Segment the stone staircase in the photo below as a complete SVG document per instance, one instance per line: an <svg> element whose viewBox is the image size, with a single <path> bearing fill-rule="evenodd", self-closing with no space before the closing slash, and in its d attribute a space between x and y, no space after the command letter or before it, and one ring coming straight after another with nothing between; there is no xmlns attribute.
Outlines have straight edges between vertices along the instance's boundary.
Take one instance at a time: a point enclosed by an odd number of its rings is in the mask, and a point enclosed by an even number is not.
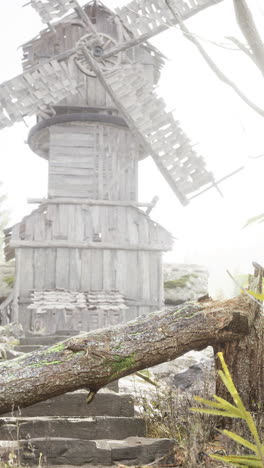
<svg viewBox="0 0 264 468"><path fill-rule="evenodd" d="M56 465L88 465L92 466L101 465L112 465L120 463L128 465L134 465L150 463L168 453L173 449L174 441L167 439L154 439L146 438L146 429L144 420L134 417L134 403L131 395L119 395L118 390L118 382L114 382L106 388L101 390L90 404L86 404L87 391L83 390L69 393L31 406L13 414L8 414L0 419L0 454L7 456L7 452L19 452L19 457L22 464L37 466L41 463L49 466ZM16 350L22 352L34 351L45 345L49 345L69 337L60 335L61 336L31 337L22 339Z"/></svg>

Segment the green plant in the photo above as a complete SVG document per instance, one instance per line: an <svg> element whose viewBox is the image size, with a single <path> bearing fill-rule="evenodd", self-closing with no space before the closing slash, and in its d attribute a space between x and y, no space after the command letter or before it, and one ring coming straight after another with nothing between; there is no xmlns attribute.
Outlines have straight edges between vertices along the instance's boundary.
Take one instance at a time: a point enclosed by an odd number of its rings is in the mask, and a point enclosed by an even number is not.
<svg viewBox="0 0 264 468"><path fill-rule="evenodd" d="M5 276L3 279L3 280L9 288L12 288L14 285L14 279L15 281L14 275L8 275L10 276Z"/></svg>
<svg viewBox="0 0 264 468"><path fill-rule="evenodd" d="M244 228L248 227L249 225L256 224L256 223L259 224L264 222L264 213L262 213L260 214L255 216L248 219L246 223L243 227Z"/></svg>
<svg viewBox="0 0 264 468"><path fill-rule="evenodd" d="M192 408L192 411L199 412L205 414L222 416L223 417L238 418L245 421L254 442L253 443L233 432L227 430L219 431L221 432L232 440L253 452L253 455L246 455L238 456L234 455L226 456L211 455L212 458L239 467L260 467L264 468L264 446L260 439L255 423L252 416L249 411L247 411L241 399L235 386L222 353L217 353L223 369L219 371L219 375L223 383L229 392L233 400L234 404L230 403L224 399L213 394L214 401L209 400L199 397L195 397L196 401L210 407L206 409L202 408Z"/></svg>
<svg viewBox="0 0 264 468"><path fill-rule="evenodd" d="M177 279L169 280L164 282L164 287L167 289L171 289L182 288L186 287L188 283L192 277L197 277L197 275L191 274L189 275L184 275Z"/></svg>

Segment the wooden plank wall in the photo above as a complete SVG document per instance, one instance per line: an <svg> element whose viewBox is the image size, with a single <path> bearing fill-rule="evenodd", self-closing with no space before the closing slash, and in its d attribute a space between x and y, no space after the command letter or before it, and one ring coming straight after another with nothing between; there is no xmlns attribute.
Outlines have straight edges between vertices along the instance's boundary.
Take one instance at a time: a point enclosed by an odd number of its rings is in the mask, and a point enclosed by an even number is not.
<svg viewBox="0 0 264 468"><path fill-rule="evenodd" d="M76 197L121 200L137 200L137 194L138 146L130 131L111 125L79 122L54 126L50 128L49 173L49 197Z"/></svg>
<svg viewBox="0 0 264 468"><path fill-rule="evenodd" d="M171 235L157 223L152 220L139 209L129 206L93 205L85 204L74 204L48 203L42 206L23 219L22 222L16 225L12 233L12 241L30 241L43 242L51 240L58 241L67 241L77 243L96 241L96 246L101 245L95 240L95 236L99 234L102 244L124 245L131 246L144 245L151 249L159 248L165 251L169 249L172 243Z"/></svg>
<svg viewBox="0 0 264 468"><path fill-rule="evenodd" d="M168 249L171 243L171 238L167 231L154 222L137 208L124 206L65 204L45 204L25 218L22 223L16 226L12 234L12 241L21 241L19 268L18 294L21 299L29 298L30 291L34 289L49 289L62 288L80 291L103 289L107 290L116 289L120 291L127 301L129 308L125 313L126 321L144 313L159 309L162 304L162 284L161 251L139 249L141 245L156 248ZM76 242L92 242L96 233L101 233L101 243L108 243L117 247L112 249L100 248L71 248L70 244ZM69 242L69 247L34 247L34 242L53 241ZM133 246L134 250L118 249L118 245ZM23 248L23 241L31 241L32 247ZM93 242L99 247L100 242Z"/></svg>
<svg viewBox="0 0 264 468"><path fill-rule="evenodd" d="M21 248L21 262L23 266L19 283L19 297L25 299L29 297L31 290L37 290L63 288L78 291L85 291L101 289L109 290L118 289L129 302L130 309L126 311L127 319L130 319L148 311L161 308L162 299L160 295L161 276L160 265L161 253L148 251L101 250L73 249L59 248L55 249L47 248Z"/></svg>

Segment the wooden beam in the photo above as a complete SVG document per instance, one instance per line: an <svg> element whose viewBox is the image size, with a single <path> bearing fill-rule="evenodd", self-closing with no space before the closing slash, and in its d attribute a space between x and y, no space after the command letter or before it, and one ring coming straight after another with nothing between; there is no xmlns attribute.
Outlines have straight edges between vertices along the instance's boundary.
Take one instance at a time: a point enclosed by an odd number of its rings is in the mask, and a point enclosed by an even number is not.
<svg viewBox="0 0 264 468"><path fill-rule="evenodd" d="M135 208L142 207L153 208L153 200L150 202L137 202L126 200L128 201L119 200L121 201L109 200L86 199L84 198L52 198L48 199L42 198L43 199L35 198L30 198L26 201L30 204L40 204L44 205L53 204L70 204L74 205L78 204L82 205L103 206L112 206L137 207Z"/></svg>
<svg viewBox="0 0 264 468"><path fill-rule="evenodd" d="M150 203L149 204L145 213L147 215L149 215L152 210L156 205L159 200L159 197L158 196L154 196Z"/></svg>
<svg viewBox="0 0 264 468"><path fill-rule="evenodd" d="M78 1L79 0L73 0L73 1L75 5L74 9L77 14L79 17L85 24L89 32L93 33L94 35L99 41L101 44L101 40L96 28L91 21L89 17L84 10L80 5Z"/></svg>
<svg viewBox="0 0 264 468"><path fill-rule="evenodd" d="M28 241L21 240L17 241L10 241L10 247L17 248L58 248L81 249L89 249L112 250L147 251L167 251L171 250L171 245L165 245L158 244L152 245L138 244L134 245L124 244L114 244L99 242L86 242L58 241Z"/></svg>

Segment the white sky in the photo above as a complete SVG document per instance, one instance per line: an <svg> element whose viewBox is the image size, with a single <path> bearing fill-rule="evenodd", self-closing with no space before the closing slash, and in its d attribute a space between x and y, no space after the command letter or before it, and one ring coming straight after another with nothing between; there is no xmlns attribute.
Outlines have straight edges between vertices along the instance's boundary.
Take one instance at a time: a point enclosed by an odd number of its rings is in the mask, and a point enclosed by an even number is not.
<svg viewBox="0 0 264 468"><path fill-rule="evenodd" d="M176 28L155 38L154 43L169 58L160 82L160 91L166 100L169 109L175 109L175 117L181 121L183 129L187 132L218 178L243 165L245 170L220 185L224 198L220 197L214 189L192 201L189 206L183 208L162 178L149 158L140 165L140 199L148 201L156 194L161 199L151 215L177 238L173 253L165 256L167 260L209 265L215 290L224 288L225 268L247 272L253 259L264 263L263 236L264 224L243 230L243 225L248 218L264 211L263 194L263 179L264 157L255 160L248 157L264 154L263 119L248 108L224 84L220 83L209 69L192 44L184 38ZM11 212L11 221L17 221L35 207L27 204L27 197L45 197L47 189L47 162L32 153L25 143L29 129L22 123L0 132L0 179L8 196L8 206ZM202 43L224 72L231 78L260 106L264 107L263 79L248 59L239 52L211 45L211 41L231 46L226 37L234 36L243 41L235 22L231 0L224 0L221 4L204 11L187 23L190 30L204 39ZM19 46L36 35L43 27L37 15L29 6L22 8L26 0L2 0L0 12L0 82L11 78L21 72ZM259 25L263 31L264 9L260 0L250 0ZM113 7L118 3L113 0L107 0L106 4ZM34 118L27 122L34 126Z"/></svg>

